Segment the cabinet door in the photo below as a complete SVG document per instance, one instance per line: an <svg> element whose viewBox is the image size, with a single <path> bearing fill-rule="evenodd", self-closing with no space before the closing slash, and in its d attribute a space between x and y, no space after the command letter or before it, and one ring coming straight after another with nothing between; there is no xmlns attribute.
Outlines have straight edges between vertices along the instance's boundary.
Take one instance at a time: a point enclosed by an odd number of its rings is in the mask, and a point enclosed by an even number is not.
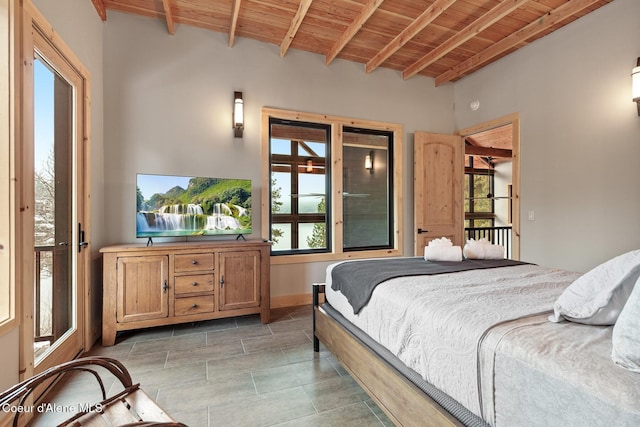
<svg viewBox="0 0 640 427"><path fill-rule="evenodd" d="M256 307L260 305L260 251L244 251L242 252L219 252L219 298L220 310L230 310L243 308Z"/></svg>
<svg viewBox="0 0 640 427"><path fill-rule="evenodd" d="M143 256L119 257L117 263L117 322L129 322L168 317L168 255L158 255L156 256Z"/></svg>

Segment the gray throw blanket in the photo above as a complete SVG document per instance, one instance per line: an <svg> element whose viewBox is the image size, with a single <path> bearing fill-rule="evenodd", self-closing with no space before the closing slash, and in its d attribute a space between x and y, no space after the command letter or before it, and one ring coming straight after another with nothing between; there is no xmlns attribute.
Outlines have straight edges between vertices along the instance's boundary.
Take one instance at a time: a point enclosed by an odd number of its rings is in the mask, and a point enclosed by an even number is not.
<svg viewBox="0 0 640 427"><path fill-rule="evenodd" d="M356 314L367 304L375 287L379 284L387 280L398 277L441 274L472 270L522 265L527 263L519 261L505 259L501 260L486 260L466 259L462 261L426 261L421 257L395 258L368 260L361 260L341 263L333 268L331 274L331 288L341 292L348 300Z"/></svg>

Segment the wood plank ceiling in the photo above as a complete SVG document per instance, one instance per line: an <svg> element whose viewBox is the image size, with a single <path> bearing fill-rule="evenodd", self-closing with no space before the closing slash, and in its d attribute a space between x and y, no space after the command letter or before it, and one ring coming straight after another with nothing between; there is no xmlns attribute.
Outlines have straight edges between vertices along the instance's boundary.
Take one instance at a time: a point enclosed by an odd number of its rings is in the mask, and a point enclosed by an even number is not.
<svg viewBox="0 0 640 427"><path fill-rule="evenodd" d="M240 36L279 46L281 56L285 56L289 49L298 49L323 55L327 65L337 58L364 64L363 72L369 73L380 67L398 70L404 80L418 75L434 78L437 85L457 80L506 55L609 3L614 0L91 0L103 21L108 20L108 11L116 11L165 20L168 32L172 35L179 31L180 25L188 25L228 34L228 45L232 47Z"/></svg>
<svg viewBox="0 0 640 427"><path fill-rule="evenodd" d="M480 159L480 162L474 162L474 168L479 169L490 167L493 168L494 164L512 160L512 150L513 124L507 124L494 128L490 129L471 135L465 137L465 166L469 166L468 156L474 156Z"/></svg>

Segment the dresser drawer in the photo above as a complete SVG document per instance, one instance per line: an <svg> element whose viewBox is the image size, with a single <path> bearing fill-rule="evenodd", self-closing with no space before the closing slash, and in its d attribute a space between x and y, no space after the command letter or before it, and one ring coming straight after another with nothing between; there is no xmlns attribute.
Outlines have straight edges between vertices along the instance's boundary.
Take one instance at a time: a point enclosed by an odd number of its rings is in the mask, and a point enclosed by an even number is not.
<svg viewBox="0 0 640 427"><path fill-rule="evenodd" d="M199 292L212 292L214 289L214 274L203 274L199 275L175 276L175 294L185 294Z"/></svg>
<svg viewBox="0 0 640 427"><path fill-rule="evenodd" d="M174 271L177 272L204 271L214 271L214 253L194 253L192 254L176 254L174 258Z"/></svg>
<svg viewBox="0 0 640 427"><path fill-rule="evenodd" d="M180 316L213 312L214 310L214 295L204 295L206 296L201 296L178 298L175 299L175 316Z"/></svg>

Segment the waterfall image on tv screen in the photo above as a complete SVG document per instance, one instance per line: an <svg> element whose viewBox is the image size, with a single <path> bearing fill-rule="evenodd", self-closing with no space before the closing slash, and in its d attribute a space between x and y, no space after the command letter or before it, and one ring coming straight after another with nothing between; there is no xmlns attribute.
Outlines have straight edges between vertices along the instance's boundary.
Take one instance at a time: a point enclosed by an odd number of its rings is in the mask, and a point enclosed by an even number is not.
<svg viewBox="0 0 640 427"><path fill-rule="evenodd" d="M192 236L232 234L250 234L252 225L251 220L251 181L247 179L192 177L165 175L137 174L137 183L136 205L136 237Z"/></svg>

